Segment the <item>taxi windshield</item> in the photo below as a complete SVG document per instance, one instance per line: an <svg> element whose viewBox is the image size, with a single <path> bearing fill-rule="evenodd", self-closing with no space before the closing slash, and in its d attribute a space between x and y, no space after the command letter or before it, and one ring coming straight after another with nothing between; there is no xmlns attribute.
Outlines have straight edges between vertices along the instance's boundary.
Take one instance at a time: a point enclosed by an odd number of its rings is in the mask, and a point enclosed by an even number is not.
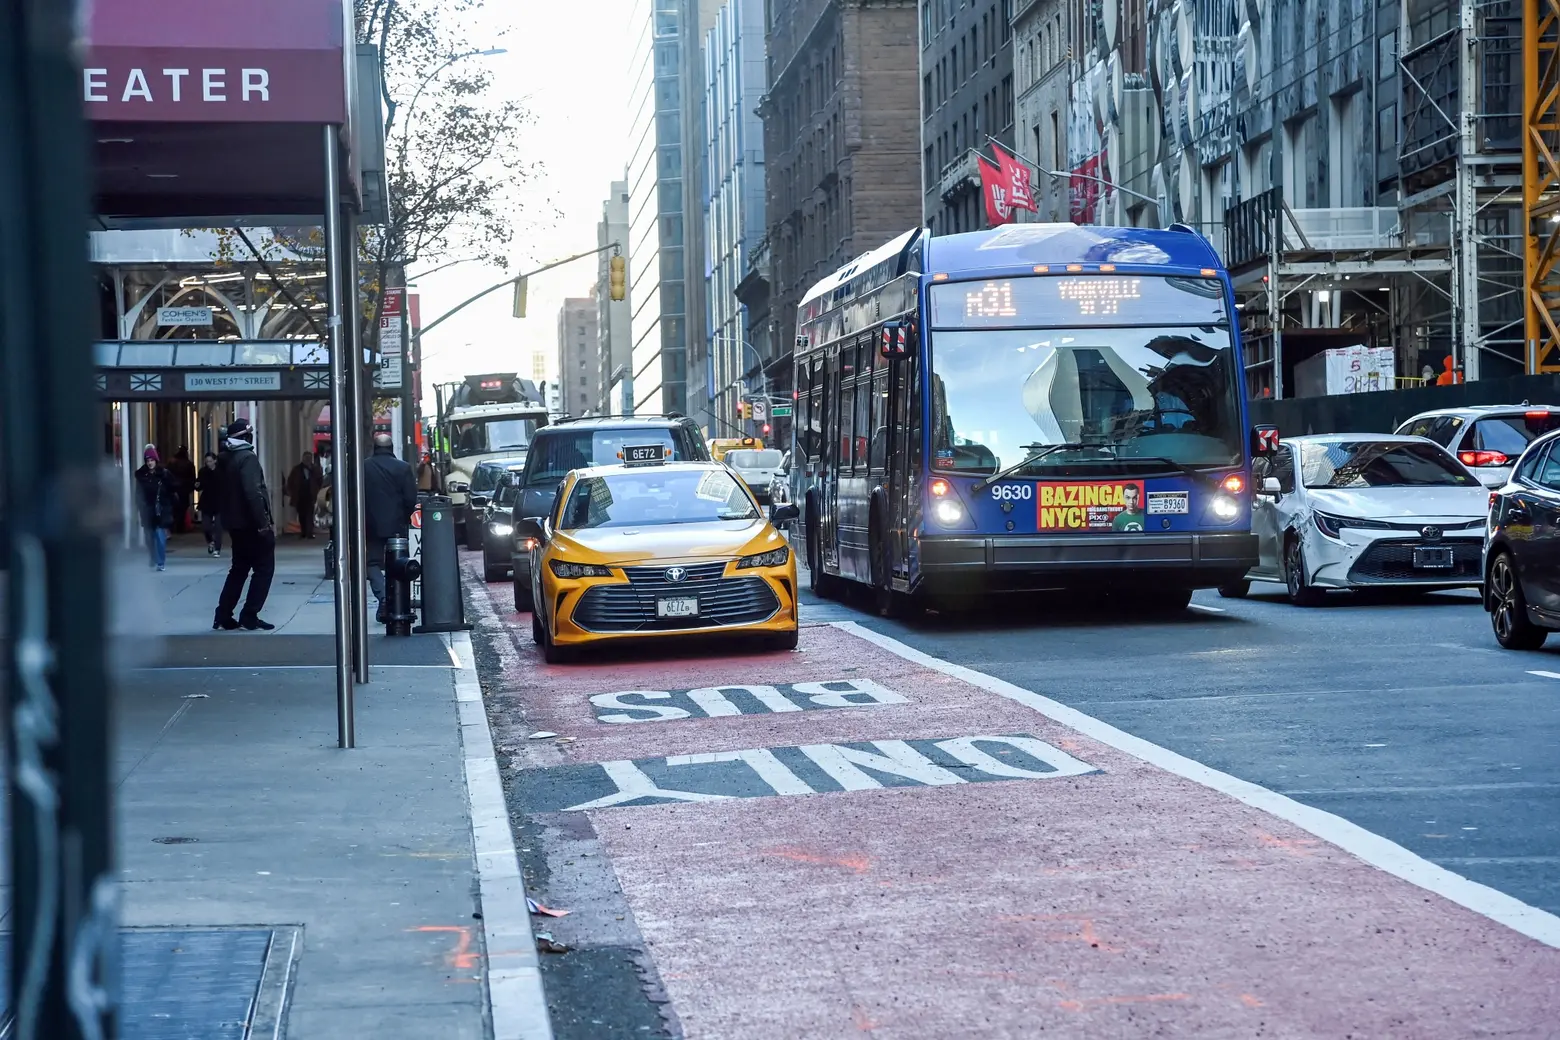
<svg viewBox="0 0 1560 1040"><path fill-rule="evenodd" d="M761 515L732 473L718 469L673 470L645 467L607 475L582 477L574 486L562 512L560 528L565 530L754 520Z"/></svg>

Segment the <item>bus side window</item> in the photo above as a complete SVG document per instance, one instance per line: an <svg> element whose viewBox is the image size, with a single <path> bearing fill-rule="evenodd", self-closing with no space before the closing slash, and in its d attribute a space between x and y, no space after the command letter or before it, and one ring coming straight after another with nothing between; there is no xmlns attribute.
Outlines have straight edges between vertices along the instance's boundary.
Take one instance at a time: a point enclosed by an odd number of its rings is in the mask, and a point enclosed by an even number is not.
<svg viewBox="0 0 1560 1040"><path fill-rule="evenodd" d="M809 434L810 440L807 454L813 459L820 459L823 453L823 408L822 404L824 392L823 367L824 363L822 357L815 357L810 364L810 407Z"/></svg>
<svg viewBox="0 0 1560 1040"><path fill-rule="evenodd" d="M873 430L870 420L870 411L872 396L872 384L868 378L862 377L856 385L855 449L854 468L863 471L867 469L869 458L869 443Z"/></svg>
<svg viewBox="0 0 1560 1040"><path fill-rule="evenodd" d="M888 399L889 373L886 365L877 367L871 386L870 423L873 438L869 458L869 471L879 475L886 469L889 432L887 422L889 412Z"/></svg>
<svg viewBox="0 0 1560 1040"><path fill-rule="evenodd" d="M840 386L838 415L839 423L837 439L838 451L835 462L835 470L844 471L849 470L852 465L854 402L855 389L853 385Z"/></svg>

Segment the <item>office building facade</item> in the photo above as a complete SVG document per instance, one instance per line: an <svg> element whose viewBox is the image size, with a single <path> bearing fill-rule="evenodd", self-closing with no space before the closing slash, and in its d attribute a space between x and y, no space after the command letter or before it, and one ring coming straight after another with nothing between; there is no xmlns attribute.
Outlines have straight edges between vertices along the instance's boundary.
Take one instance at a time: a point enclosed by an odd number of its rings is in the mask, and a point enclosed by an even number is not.
<svg viewBox="0 0 1560 1040"><path fill-rule="evenodd" d="M976 154L993 138L1012 152L1014 148L1014 88L1010 0L920 0L923 217L936 235L976 230L987 225Z"/></svg>
<svg viewBox="0 0 1560 1040"><path fill-rule="evenodd" d="M599 347L597 300L593 297L565 298L559 312L558 323L557 382L559 389L562 411L569 415L595 414L600 410L599 387L601 376L601 355Z"/></svg>
<svg viewBox="0 0 1560 1040"><path fill-rule="evenodd" d="M632 414L634 410L633 396L631 318L632 296L619 302L611 299L610 264L613 253L609 251L599 255L595 295L597 315L597 344L599 377L596 389L597 410L602 414ZM631 279L634 259L628 254L630 195L626 181L612 181L610 193L603 205L602 219L598 224L598 245L605 246L616 243L620 246Z"/></svg>

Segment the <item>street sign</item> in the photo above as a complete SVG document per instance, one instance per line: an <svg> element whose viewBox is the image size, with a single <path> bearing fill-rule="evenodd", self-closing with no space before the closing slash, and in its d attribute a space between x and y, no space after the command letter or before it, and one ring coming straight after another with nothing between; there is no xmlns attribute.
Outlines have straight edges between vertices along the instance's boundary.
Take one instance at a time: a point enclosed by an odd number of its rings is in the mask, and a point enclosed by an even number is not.
<svg viewBox="0 0 1560 1040"><path fill-rule="evenodd" d="M157 309L157 323L159 327L184 326L213 326L213 313L210 307L163 307Z"/></svg>
<svg viewBox="0 0 1560 1040"><path fill-rule="evenodd" d="M756 399L751 402L752 416L753 420L759 422L764 422L768 420L769 405L768 400L761 399Z"/></svg>
<svg viewBox="0 0 1560 1040"><path fill-rule="evenodd" d="M400 390L403 385L403 341L404 325L403 314L404 288L391 288L385 290L380 322L379 348L380 366L374 378L376 388L384 390Z"/></svg>
<svg viewBox="0 0 1560 1040"><path fill-rule="evenodd" d="M792 416L793 412L793 407L789 404L775 404L772 409L772 414L774 418L783 418Z"/></svg>

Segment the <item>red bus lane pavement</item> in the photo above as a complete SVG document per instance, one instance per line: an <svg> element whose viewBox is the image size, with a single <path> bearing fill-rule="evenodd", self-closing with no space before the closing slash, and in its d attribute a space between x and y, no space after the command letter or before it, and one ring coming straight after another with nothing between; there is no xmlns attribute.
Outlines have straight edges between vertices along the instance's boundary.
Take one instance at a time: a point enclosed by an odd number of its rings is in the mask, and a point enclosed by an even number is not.
<svg viewBox="0 0 1560 1040"><path fill-rule="evenodd" d="M853 625L804 626L797 653L600 654L571 666L545 666L529 641L529 617L508 612L497 587L481 609L502 646L503 676L486 676L489 709L523 813L542 831L575 833L588 821L647 948L681 1031L693 1038L1143 1036L1449 1038L1553 1035L1560 1017L1560 940L1554 918L1449 875L1429 884L1409 881L1423 861L1368 834L1364 838L1413 861L1383 869L1271 811L1123 750L1016 700ZM553 930L561 939L590 922L564 917Z"/></svg>

